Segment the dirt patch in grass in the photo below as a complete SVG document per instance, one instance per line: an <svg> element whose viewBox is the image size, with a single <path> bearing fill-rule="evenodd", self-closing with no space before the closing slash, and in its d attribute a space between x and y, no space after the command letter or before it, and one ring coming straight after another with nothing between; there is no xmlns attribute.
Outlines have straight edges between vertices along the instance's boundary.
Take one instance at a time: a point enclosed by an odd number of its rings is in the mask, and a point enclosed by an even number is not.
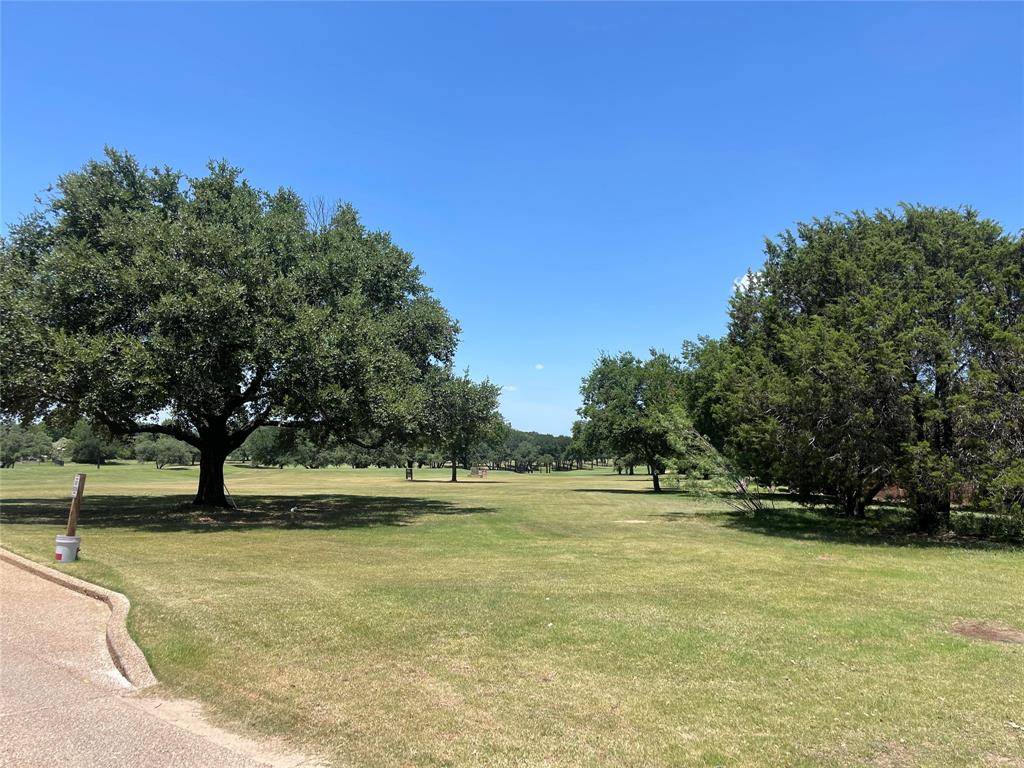
<svg viewBox="0 0 1024 768"><path fill-rule="evenodd" d="M866 763L873 768L903 768L916 764L914 752L903 743L895 742L885 742Z"/></svg>
<svg viewBox="0 0 1024 768"><path fill-rule="evenodd" d="M1024 768L1024 759L993 754L989 753L984 756L984 763L987 768Z"/></svg>
<svg viewBox="0 0 1024 768"><path fill-rule="evenodd" d="M1024 644L1024 632L1008 625L998 622L974 620L959 620L953 623L951 630L955 634L972 639L978 639L992 642Z"/></svg>

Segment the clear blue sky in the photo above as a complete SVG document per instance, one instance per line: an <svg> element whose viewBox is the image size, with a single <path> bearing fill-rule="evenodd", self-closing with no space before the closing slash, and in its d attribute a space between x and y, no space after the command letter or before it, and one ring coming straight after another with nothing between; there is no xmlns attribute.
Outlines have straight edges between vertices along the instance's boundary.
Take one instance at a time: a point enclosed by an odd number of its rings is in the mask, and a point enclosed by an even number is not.
<svg viewBox="0 0 1024 768"><path fill-rule="evenodd" d="M974 206L1015 232L1024 224L1024 7L1020 4L357 4L17 4L2 4L2 216L5 223L30 210L35 193L109 144L132 151L147 164L169 164L197 174L210 157L230 159L261 187L291 186L304 196L353 201L370 227L387 229L414 254L436 292L464 327L458 363L505 386L502 411L519 428L567 432L574 417L580 381L599 351L662 349L677 353L682 339L721 332L733 280L761 261L761 240L813 215L911 202Z"/></svg>

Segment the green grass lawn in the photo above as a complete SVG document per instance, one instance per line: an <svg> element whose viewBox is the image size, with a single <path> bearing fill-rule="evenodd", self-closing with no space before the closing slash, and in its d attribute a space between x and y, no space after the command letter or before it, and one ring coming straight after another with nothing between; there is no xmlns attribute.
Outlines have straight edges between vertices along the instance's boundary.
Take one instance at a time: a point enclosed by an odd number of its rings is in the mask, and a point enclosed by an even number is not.
<svg viewBox="0 0 1024 768"><path fill-rule="evenodd" d="M284 736L345 766L564 766L717 765L1024 766L1024 646L966 639L949 632L957 619L988 620L1024 628L1024 551L884 537L867 525L846 524L788 508L758 519L729 515L721 501L649 493L649 478L597 473L521 476L493 472L486 481L443 482L446 472L417 471L418 483L404 482L401 471L227 468L227 484L246 513L212 518L188 505L198 474L194 468L155 470L152 466L64 467L21 465L2 473L2 545L37 560L49 562L76 470L89 473L82 516L83 558L66 571L126 593L133 603L131 630L170 693L202 699L223 722Z"/></svg>

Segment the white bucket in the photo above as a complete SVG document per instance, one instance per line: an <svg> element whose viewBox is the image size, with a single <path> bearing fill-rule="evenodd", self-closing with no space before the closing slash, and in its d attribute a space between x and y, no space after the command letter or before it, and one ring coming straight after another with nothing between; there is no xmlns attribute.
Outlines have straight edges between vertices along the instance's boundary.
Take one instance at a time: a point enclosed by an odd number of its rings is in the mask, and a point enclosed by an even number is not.
<svg viewBox="0 0 1024 768"><path fill-rule="evenodd" d="M77 536L72 536L58 535L56 538L56 546L55 559L60 562L73 562L77 559L81 538Z"/></svg>

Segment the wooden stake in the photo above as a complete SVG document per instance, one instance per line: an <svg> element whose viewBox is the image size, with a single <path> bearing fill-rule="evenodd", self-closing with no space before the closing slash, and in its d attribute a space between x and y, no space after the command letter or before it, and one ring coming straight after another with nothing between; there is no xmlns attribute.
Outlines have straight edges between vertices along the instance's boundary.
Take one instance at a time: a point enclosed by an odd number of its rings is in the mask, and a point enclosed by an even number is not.
<svg viewBox="0 0 1024 768"><path fill-rule="evenodd" d="M68 519L66 536L75 536L77 526L77 522L86 479L86 474L76 474L74 480L72 488L72 499Z"/></svg>

